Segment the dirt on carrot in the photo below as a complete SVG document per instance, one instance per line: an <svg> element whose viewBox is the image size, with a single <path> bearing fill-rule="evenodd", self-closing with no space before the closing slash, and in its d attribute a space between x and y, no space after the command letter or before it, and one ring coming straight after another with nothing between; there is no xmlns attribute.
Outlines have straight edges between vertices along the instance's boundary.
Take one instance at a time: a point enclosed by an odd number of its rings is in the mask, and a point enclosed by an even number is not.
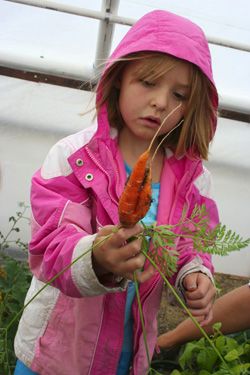
<svg viewBox="0 0 250 375"><path fill-rule="evenodd" d="M139 158L131 173L124 190L120 198L119 203L118 209L120 222L122 226L127 227L133 226L145 216L150 207L151 203L151 197L152 193L151 186L151 168L148 164L149 156L150 155L149 150L146 150Z"/></svg>

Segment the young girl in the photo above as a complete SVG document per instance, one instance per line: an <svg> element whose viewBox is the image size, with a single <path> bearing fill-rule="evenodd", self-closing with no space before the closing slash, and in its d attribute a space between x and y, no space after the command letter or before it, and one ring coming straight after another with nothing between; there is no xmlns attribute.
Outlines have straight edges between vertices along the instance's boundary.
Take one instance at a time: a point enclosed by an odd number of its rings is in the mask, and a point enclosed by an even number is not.
<svg viewBox="0 0 250 375"><path fill-rule="evenodd" d="M87 252L40 293L25 310L21 319L15 342L15 351L19 360L15 374L66 375L80 375L147 374L148 365L137 303L132 281L133 273L137 271L150 358L153 354L157 335L157 316L163 283L160 276L148 265L140 251L141 243L139 239L126 241L142 231L141 225L137 224L130 228L119 227L118 201L124 188L127 177L140 154L147 149L160 124L164 121L152 151L168 132L169 136L154 158L152 171L153 202L145 219L145 223L174 224L180 220L184 206L191 212L196 204L205 204L213 227L219 221L215 204L209 195L209 174L200 161L207 158L209 143L213 137L216 124L217 94L212 77L208 45L201 29L188 20L165 11L153 11L143 17L131 28L112 55L105 69L97 89L97 128L88 128L57 143L49 153L42 167L33 177L31 196L33 219L32 238L30 244L30 266L34 275L26 302L49 280L82 254ZM196 253L191 243L180 236L178 246L179 255L178 271L171 280L181 290L193 314L203 323L211 320L211 309L215 291L212 280L210 256Z"/></svg>

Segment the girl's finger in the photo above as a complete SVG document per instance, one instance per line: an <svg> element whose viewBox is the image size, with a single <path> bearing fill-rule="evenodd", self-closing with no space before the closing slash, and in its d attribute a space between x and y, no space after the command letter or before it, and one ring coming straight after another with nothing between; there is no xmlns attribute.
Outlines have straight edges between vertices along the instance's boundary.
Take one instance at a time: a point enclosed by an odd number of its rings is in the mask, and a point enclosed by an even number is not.
<svg viewBox="0 0 250 375"><path fill-rule="evenodd" d="M141 270L136 270L136 271L125 274L124 277L130 280L134 281L134 277L136 276L137 281L140 283L144 282L148 280L154 275L156 271L154 267L151 265L148 266L146 270L140 271Z"/></svg>
<svg viewBox="0 0 250 375"><path fill-rule="evenodd" d="M213 318L213 312L212 308L211 308L208 314L204 316L204 318L200 323L200 324L202 327L207 325L212 322Z"/></svg>
<svg viewBox="0 0 250 375"><path fill-rule="evenodd" d="M194 309L202 309L206 308L206 306L210 303L211 299L210 298L206 298L204 299L194 300L190 300L186 299L186 302L189 308Z"/></svg>
<svg viewBox="0 0 250 375"><path fill-rule="evenodd" d="M140 224L136 224L135 226L128 228L119 228L119 230L113 234L113 235L110 239L110 243L111 243L115 246L120 247L124 245L124 243L128 241L129 239L134 237L141 233L143 230L142 226Z"/></svg>
<svg viewBox="0 0 250 375"><path fill-rule="evenodd" d="M108 262L105 264L106 268L107 269L111 272L119 276L122 276L129 279L133 280L133 272L137 270L139 270L143 268L145 261L145 257L141 254L138 255L132 258L125 260L123 260L112 257L112 261Z"/></svg>
<svg viewBox="0 0 250 375"><path fill-rule="evenodd" d="M199 287L195 290L191 292L187 291L185 293L186 299L190 300L200 300L206 298L208 301L208 299L212 299L215 295L216 293L216 289L210 282L210 284L207 289L203 289Z"/></svg>
<svg viewBox="0 0 250 375"><path fill-rule="evenodd" d="M197 273L190 273L184 278L183 285L186 291L192 293L197 289L198 285L197 281L198 275Z"/></svg>
<svg viewBox="0 0 250 375"><path fill-rule="evenodd" d="M213 318L213 310L211 307L210 310L206 313L200 315L196 315L193 311L190 310L192 314L201 326L205 326L212 322Z"/></svg>
<svg viewBox="0 0 250 375"><path fill-rule="evenodd" d="M120 273L123 274L128 273L132 273L135 271L142 270L143 267L145 262L145 258L143 254L142 255L141 253L136 256L127 260L127 261L120 265Z"/></svg>
<svg viewBox="0 0 250 375"><path fill-rule="evenodd" d="M123 258L127 260L136 256L141 252L142 240L140 239L135 239L122 247L122 248L119 249L119 255Z"/></svg>
<svg viewBox="0 0 250 375"><path fill-rule="evenodd" d="M124 277L130 280L134 281L134 273L136 277L136 278L139 283L142 283L148 280L155 274L156 270L153 268L147 268L147 269L142 271L138 270L137 270L134 272L128 273L124 275Z"/></svg>
<svg viewBox="0 0 250 375"><path fill-rule="evenodd" d="M212 308L212 303L209 303L206 307L202 308L190 308L189 306L189 309L192 314L193 315L197 317L200 316L207 316L209 312Z"/></svg>
<svg viewBox="0 0 250 375"><path fill-rule="evenodd" d="M156 270L152 267L153 268L148 267L146 270L140 271L136 271L136 275L138 282L142 283L143 282L147 281L148 280L155 274Z"/></svg>
<svg viewBox="0 0 250 375"><path fill-rule="evenodd" d="M115 233L118 229L118 227L113 225L107 225L103 227L100 227L98 231L98 236L106 236L110 234Z"/></svg>
<svg viewBox="0 0 250 375"><path fill-rule="evenodd" d="M108 243L107 250L108 248L110 255L112 250L112 257L114 265L118 265L121 262L125 262L135 257L140 254L141 250L141 239L136 239L131 242L127 243L124 245L120 247L116 246L111 242ZM111 251L110 248L113 247Z"/></svg>

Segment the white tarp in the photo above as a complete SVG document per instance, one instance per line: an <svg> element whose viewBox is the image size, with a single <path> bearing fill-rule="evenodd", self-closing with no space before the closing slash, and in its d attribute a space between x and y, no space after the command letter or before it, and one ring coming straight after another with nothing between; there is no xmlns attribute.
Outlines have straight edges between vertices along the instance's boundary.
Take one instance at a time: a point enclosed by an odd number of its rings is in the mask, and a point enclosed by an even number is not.
<svg viewBox="0 0 250 375"><path fill-rule="evenodd" d="M0 4L0 16L1 22L0 31L0 65L30 69L37 69L42 71L70 77L83 79L91 74L95 58L99 21L94 19L74 15L10 2L2 0ZM124 0L120 2L118 13L121 16L137 19L150 10L157 8L166 9L187 17L200 25L208 36L241 43L250 46L250 28L249 24L250 4L249 0L240 0L229 5L228 0L202 2L202 7L198 0L189 1L184 7L182 0L168 1L164 0L142 1ZM250 114L250 53L218 46L210 45L213 63L215 79L222 102L231 106L235 109L244 109ZM96 10L101 9L101 1L93 0L89 5L89 1L79 0L58 0L57 3L66 3ZM116 25L111 50L115 47L130 26Z"/></svg>

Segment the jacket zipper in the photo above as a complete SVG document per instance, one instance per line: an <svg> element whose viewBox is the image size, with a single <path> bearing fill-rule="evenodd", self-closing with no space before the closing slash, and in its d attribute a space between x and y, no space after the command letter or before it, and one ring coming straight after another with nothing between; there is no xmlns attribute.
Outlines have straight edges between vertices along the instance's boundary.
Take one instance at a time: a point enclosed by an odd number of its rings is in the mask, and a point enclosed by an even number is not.
<svg viewBox="0 0 250 375"><path fill-rule="evenodd" d="M109 148L106 146L107 151L111 156L111 158L110 159L113 166L114 172L115 170L116 178L116 183L115 190L117 193L118 189L118 186L120 179L119 173L118 172L117 165L114 163L113 156Z"/></svg>
<svg viewBox="0 0 250 375"><path fill-rule="evenodd" d="M111 180L110 181L110 176L106 170L102 167L92 154L88 148L87 146L85 149L87 153L90 158L96 165L108 178L109 183L108 186L108 190L111 200L117 205L118 205L118 201L113 196L110 190Z"/></svg>
<svg viewBox="0 0 250 375"><path fill-rule="evenodd" d="M108 190L111 200L117 205L118 205L118 201L114 198L112 192L111 194L110 188L111 182L109 173L104 169L96 159L91 152L88 147L85 147L85 149L89 157L95 164L108 178L108 182L109 182L108 186ZM88 370L88 375L91 375L91 373L97 348L100 335L102 327L104 312L104 307L106 299L106 297L104 297L103 306L102 310L101 319L95 345L94 351L90 365L89 372ZM117 170L116 173L117 175Z"/></svg>

